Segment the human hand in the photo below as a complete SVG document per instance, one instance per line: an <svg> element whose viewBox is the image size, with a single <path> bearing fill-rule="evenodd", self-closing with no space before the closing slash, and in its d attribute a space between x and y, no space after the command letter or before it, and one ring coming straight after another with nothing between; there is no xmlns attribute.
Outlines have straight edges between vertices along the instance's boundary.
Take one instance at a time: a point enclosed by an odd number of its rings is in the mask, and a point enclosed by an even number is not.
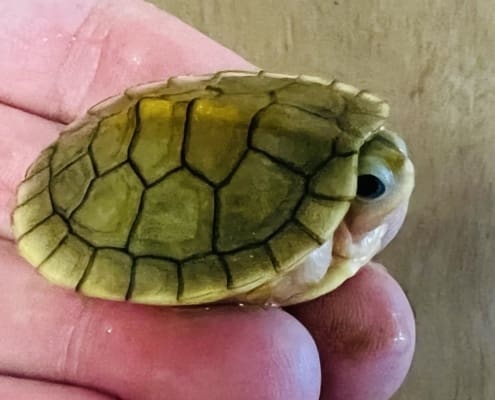
<svg viewBox="0 0 495 400"><path fill-rule="evenodd" d="M335 292L314 301L284 310L229 306L194 309L159 308L91 299L51 285L38 275L17 255L10 231L9 215L13 206L15 186L39 151L55 139L59 130L93 104L134 84L181 74L210 72L223 69L253 69L251 65L233 53L150 5L137 0L105 1L20 0L0 5L0 124L2 131L0 138L0 267L0 398L69 400L138 399L220 399L317 400L321 389L321 400L386 400L401 383L409 367L414 349L414 324L411 309L398 284L378 265L369 265Z"/></svg>

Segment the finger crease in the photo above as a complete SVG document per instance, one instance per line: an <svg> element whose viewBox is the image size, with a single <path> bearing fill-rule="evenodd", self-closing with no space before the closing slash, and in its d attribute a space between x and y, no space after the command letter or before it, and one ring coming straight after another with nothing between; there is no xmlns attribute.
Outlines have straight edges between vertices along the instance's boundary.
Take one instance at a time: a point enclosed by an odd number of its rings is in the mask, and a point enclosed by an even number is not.
<svg viewBox="0 0 495 400"><path fill-rule="evenodd" d="M80 108L90 89L91 85L94 81L99 71L103 52L110 30L110 24L102 16L101 7L96 4L90 11L79 26L72 35L69 42L67 53L59 68L55 92L59 108L56 112L66 122L70 122ZM74 86L74 77L77 78L78 83ZM85 68L80 67L85 64ZM70 96L66 95L70 92Z"/></svg>

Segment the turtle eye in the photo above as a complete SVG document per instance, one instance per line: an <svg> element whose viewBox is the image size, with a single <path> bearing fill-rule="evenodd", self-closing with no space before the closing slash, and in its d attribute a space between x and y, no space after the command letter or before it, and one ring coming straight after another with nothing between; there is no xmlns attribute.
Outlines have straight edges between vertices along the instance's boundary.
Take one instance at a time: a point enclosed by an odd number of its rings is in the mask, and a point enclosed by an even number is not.
<svg viewBox="0 0 495 400"><path fill-rule="evenodd" d="M387 195L394 185L394 177L392 172L386 163L380 158L368 156L363 158L360 162L357 183L357 197L364 201L375 201Z"/></svg>
<svg viewBox="0 0 495 400"><path fill-rule="evenodd" d="M359 176L358 175L358 180L357 193L358 197L368 200L374 200L379 198L384 195L386 191L386 187L384 182L378 177L374 175L370 174L364 174Z"/></svg>

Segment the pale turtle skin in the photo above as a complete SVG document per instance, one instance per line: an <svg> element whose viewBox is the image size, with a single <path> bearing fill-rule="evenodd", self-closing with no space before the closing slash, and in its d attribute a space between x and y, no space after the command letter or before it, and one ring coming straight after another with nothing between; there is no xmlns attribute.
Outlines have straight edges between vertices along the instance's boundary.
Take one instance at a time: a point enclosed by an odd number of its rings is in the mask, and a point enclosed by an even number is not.
<svg viewBox="0 0 495 400"><path fill-rule="evenodd" d="M309 300L331 291L354 274L380 250L386 229L378 223L355 243L344 244L335 234L344 227L346 215L361 205L389 212L409 199L413 185L413 168L402 139L383 127L389 112L388 104L376 96L346 84L313 77L226 70L213 75L178 77L129 89L122 95L101 102L64 130L57 141L44 150L28 170L17 191L17 205L12 215L13 230L20 254L50 281L92 297L159 305L192 305L221 302L287 305Z"/></svg>

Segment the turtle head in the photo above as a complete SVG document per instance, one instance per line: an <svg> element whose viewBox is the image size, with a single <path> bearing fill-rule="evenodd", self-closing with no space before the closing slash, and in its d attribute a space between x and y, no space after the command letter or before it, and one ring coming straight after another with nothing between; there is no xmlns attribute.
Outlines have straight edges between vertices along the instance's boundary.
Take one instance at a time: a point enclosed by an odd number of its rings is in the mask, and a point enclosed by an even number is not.
<svg viewBox="0 0 495 400"><path fill-rule="evenodd" d="M351 200L349 208L333 234L334 237L312 252L285 275L278 280L263 286L261 291L252 291L251 296L262 298L269 304L294 304L316 298L335 289L352 276L392 240L403 223L414 184L414 169L403 140L393 132L381 129L363 144L359 151L357 173L354 177L358 181L351 184L357 194Z"/></svg>
<svg viewBox="0 0 495 400"><path fill-rule="evenodd" d="M357 186L356 196L352 202L348 212L334 235L334 253L346 259L361 260L355 264L363 264L369 260L389 243L397 233L403 223L407 210L409 201L414 185L414 167L409 157L405 143L398 135L382 128L364 144L359 152Z"/></svg>

